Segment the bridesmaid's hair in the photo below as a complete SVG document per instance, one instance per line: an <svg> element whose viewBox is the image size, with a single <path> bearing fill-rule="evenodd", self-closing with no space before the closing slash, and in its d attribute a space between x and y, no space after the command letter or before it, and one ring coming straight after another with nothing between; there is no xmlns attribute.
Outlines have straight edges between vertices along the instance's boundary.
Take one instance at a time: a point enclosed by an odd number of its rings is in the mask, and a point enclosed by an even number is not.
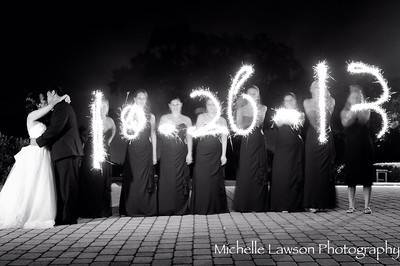
<svg viewBox="0 0 400 266"><path fill-rule="evenodd" d="M134 94L134 98L135 98L141 93L145 94L147 98L147 99L146 103L144 107L145 113L149 114L151 109L150 106L149 97L148 92L144 89L140 89L136 90Z"/></svg>
<svg viewBox="0 0 400 266"><path fill-rule="evenodd" d="M138 95L138 94L142 93L146 95L148 98L148 92L146 90L142 89L137 89L139 90L135 91L134 97L137 97Z"/></svg>
<svg viewBox="0 0 400 266"><path fill-rule="evenodd" d="M259 87L253 84L254 85L250 85L252 86L248 87L246 91L250 90L248 89L253 89L257 90L257 91L259 94L260 96L260 91Z"/></svg>
<svg viewBox="0 0 400 266"><path fill-rule="evenodd" d="M25 100L25 109L27 114L28 114L33 111L38 109L38 106L40 102L39 94L33 93L34 92L29 92L26 97Z"/></svg>
<svg viewBox="0 0 400 266"><path fill-rule="evenodd" d="M291 96L297 100L297 97L295 93L293 92L288 92L284 94L283 97L283 98L287 96Z"/></svg>
<svg viewBox="0 0 400 266"><path fill-rule="evenodd" d="M183 102L180 96L176 95L174 96L172 96L168 98L168 104L172 102L174 100L179 100L182 104Z"/></svg>
<svg viewBox="0 0 400 266"><path fill-rule="evenodd" d="M254 89L258 92L259 97L258 101L259 99L259 104L262 104L260 91L259 87L253 84L254 85L249 86L246 90L247 93L249 91L247 90ZM237 105L239 108L245 106L247 102L247 101L241 98L239 98L237 104Z"/></svg>

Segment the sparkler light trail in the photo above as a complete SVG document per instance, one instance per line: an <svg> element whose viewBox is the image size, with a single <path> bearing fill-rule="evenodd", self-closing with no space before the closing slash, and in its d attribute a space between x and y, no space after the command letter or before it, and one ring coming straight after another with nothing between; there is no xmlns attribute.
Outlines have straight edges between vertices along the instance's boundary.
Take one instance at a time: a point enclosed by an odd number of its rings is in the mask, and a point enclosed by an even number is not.
<svg viewBox="0 0 400 266"><path fill-rule="evenodd" d="M194 138L201 137L209 135L229 134L227 127L219 125L217 123L222 113L222 107L215 94L208 89L198 89L191 92L190 97L194 98L198 97L210 99L213 103L216 109L216 113L214 117L210 122L205 125L201 127L192 126L188 128L187 132Z"/></svg>
<svg viewBox="0 0 400 266"><path fill-rule="evenodd" d="M101 165L105 159L106 153L104 145L104 136L103 132L104 128L101 112L103 101L103 92L97 90L92 93L93 95L93 101L91 104L91 118L92 116L91 125L92 143L93 147L92 162L93 168L96 169L101 170Z"/></svg>
<svg viewBox="0 0 400 266"><path fill-rule="evenodd" d="M254 68L250 65L243 65L239 70L232 81L228 96L228 102L227 115L230 126L232 130L236 135L240 135L245 136L251 133L257 125L258 115L257 102L249 95L244 93L240 95L241 97L249 102L252 108L253 112L253 118L251 124L245 129L240 128L236 125L235 120L233 115L233 111L235 96L239 93L241 88L246 80L251 77L254 72Z"/></svg>
<svg viewBox="0 0 400 266"><path fill-rule="evenodd" d="M377 139L383 137L388 130L389 123L389 119L385 110L381 105L386 102L390 100L390 89L385 78L383 77L382 72L378 67L365 64L361 62L350 62L347 67L347 71L352 74L364 74L364 73L372 75L376 78L377 82L381 85L382 89L382 93L379 98L372 102L366 102L358 104L351 106L351 111L373 110L381 116L382 122L382 126L380 131L377 135Z"/></svg>
<svg viewBox="0 0 400 266"><path fill-rule="evenodd" d="M173 137L177 136L178 132L176 126L170 123L162 123L164 124L160 124L158 128L158 132L163 135L167 137Z"/></svg>
<svg viewBox="0 0 400 266"><path fill-rule="evenodd" d="M121 122L121 133L124 138L131 141L137 138L142 130L146 127L147 119L143 107L136 104L129 104L122 109L120 118Z"/></svg>
<svg viewBox="0 0 400 266"><path fill-rule="evenodd" d="M319 93L318 101L319 117L319 134L318 139L321 144L326 143L327 141L327 127L326 118L327 114L326 109L326 94L327 88L328 70L328 66L326 61L324 60L316 65L314 68L314 73L315 79L319 80L318 81Z"/></svg>
<svg viewBox="0 0 400 266"><path fill-rule="evenodd" d="M303 125L304 121L304 115L300 112L294 109L281 108L277 108L279 109L276 109L275 113L272 119L277 125L281 124L285 124L290 126L295 129L297 129Z"/></svg>
<svg viewBox="0 0 400 266"><path fill-rule="evenodd" d="M384 162L382 163L375 163L374 166L378 166L385 167L385 166L387 167L400 168L400 162Z"/></svg>

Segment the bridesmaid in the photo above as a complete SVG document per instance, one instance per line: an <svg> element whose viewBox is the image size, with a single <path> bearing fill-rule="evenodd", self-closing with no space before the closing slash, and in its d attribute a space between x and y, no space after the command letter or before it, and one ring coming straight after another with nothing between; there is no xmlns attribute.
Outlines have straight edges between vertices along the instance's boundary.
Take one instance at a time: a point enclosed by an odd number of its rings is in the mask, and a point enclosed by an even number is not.
<svg viewBox="0 0 400 266"><path fill-rule="evenodd" d="M227 134L219 134L219 136L213 135L208 135L200 138L197 143L193 179L193 188L191 200L191 209L194 214L215 214L228 212L226 193L222 166L226 164L226 160ZM206 104L206 112L199 115L196 124L196 128L199 128L210 122L216 114L216 108L211 100L208 100ZM226 119L220 117L217 123L221 126L227 127Z"/></svg>
<svg viewBox="0 0 400 266"><path fill-rule="evenodd" d="M314 81L310 87L312 98L304 100L303 104L308 121L310 125L307 130L305 142L305 173L304 196L304 207L313 213L336 207L336 196L334 174L334 149L333 136L329 124L335 105L335 101L327 91L326 102L327 115L326 119L327 123L327 139L326 143L320 144L318 139L319 125L319 111L318 107L319 89L318 82Z"/></svg>
<svg viewBox="0 0 400 266"><path fill-rule="evenodd" d="M120 200L120 215L135 216L139 215L152 216L157 214L156 196L155 189L154 171L153 166L157 163L156 148L155 118L153 114L149 112L147 105L148 95L146 91L141 90L136 93L134 100L134 103L144 108L147 120L145 127L138 137L130 142L128 146L124 166L124 176Z"/></svg>
<svg viewBox="0 0 400 266"><path fill-rule="evenodd" d="M362 88L358 85L350 85L350 94L344 108L341 112L341 120L344 127L345 143L345 156L346 182L348 186L348 190L349 208L346 213L353 213L355 210L355 199L356 185L363 185L364 195L364 214L372 214L370 206L371 190L373 174L373 143L369 126L370 112L369 110L356 112L351 111L350 109L352 105L360 103L364 101L364 97L362 92Z"/></svg>
<svg viewBox="0 0 400 266"><path fill-rule="evenodd" d="M301 127L304 120L304 113L298 111L297 100L295 94L289 93L284 96L283 107L290 110L295 110L299 112L299 125L294 125L287 122L289 121L283 121L275 120L274 124L276 127L276 147L273 160L271 188L271 210L276 211L289 212L302 211L303 189L303 158L304 144L301 135Z"/></svg>
<svg viewBox="0 0 400 266"><path fill-rule="evenodd" d="M260 104L260 92L258 87L252 86L247 90L247 94L251 96L257 103L258 107L258 121L255 130L247 136L242 138L240 150L239 167L236 182L236 186L234 195L233 210L240 212L262 212L267 210L268 200L267 171L267 156L263 128L267 106ZM242 128L246 128L250 125L253 118L250 104L246 103L246 105L239 107L236 114L237 125Z"/></svg>
<svg viewBox="0 0 400 266"><path fill-rule="evenodd" d="M92 136L90 135L84 147L84 157L80 171L80 216L86 218L91 218L108 217L112 215L111 200L112 164L107 160L102 164L102 168L100 171L92 168L92 157L93 153ZM112 118L108 116L109 106L109 102L106 98L102 103L101 112L102 120L104 125L103 129L106 151L109 154L110 145L116 133L116 126Z"/></svg>
<svg viewBox="0 0 400 266"><path fill-rule="evenodd" d="M158 194L159 210L159 215L182 215L187 213L189 205L189 188L190 170L188 165L192 163L192 139L187 132L187 128L191 127L192 123L190 118L181 114L182 104L180 98L176 97L171 99L168 105L171 113L163 115L160 120L158 131L160 136L160 173ZM167 132L169 127L175 130L172 134Z"/></svg>

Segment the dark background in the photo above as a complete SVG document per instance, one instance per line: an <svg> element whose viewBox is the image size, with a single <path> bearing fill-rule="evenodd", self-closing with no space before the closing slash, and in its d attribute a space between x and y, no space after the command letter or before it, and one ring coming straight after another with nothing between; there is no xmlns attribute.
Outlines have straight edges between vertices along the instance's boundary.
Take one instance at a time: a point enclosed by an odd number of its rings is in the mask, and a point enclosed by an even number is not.
<svg viewBox="0 0 400 266"><path fill-rule="evenodd" d="M208 86L219 94L221 101L225 101L230 79L244 62L253 64L256 72L248 84L256 84L260 87L263 101L269 107L278 107L283 92L295 91L301 99L308 96L308 88L313 75L312 68L319 60L327 58L333 79L329 83L332 93L338 102L336 113L340 111L348 91L347 85L354 81L346 72L346 63L352 60L358 60L381 67L393 91L399 91L400 81L400 2L396 1L278 1L257 2L215 3L197 2L181 5L171 2L167 5L149 1L148 6L117 6L94 4L90 6L60 6L38 5L11 7L3 9L7 16L2 18L3 66L3 85L0 100L0 132L12 135L26 137L24 101L27 92L43 90L56 86L63 86L70 94L81 125L86 127L90 94L93 89L103 89L111 101L111 115L117 118L119 108L125 99L126 92L141 88L149 90L153 113L157 116L167 111L166 98L173 92L187 97L191 89L203 85ZM362 81L366 84L368 96L373 97L379 95L379 87L374 87L368 78ZM185 99L185 113L193 116L193 110L199 103ZM387 106L394 111L394 104Z"/></svg>

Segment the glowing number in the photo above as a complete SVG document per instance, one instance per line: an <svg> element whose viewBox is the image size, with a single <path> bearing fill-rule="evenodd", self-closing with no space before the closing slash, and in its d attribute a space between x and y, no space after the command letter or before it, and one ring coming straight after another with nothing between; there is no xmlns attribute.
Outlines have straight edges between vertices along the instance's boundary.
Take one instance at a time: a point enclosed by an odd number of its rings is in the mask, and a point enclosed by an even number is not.
<svg viewBox="0 0 400 266"><path fill-rule="evenodd" d="M196 126L191 127L188 129L188 133L193 137L200 137L208 135L229 134L228 130L226 127L218 125L217 123L219 119L221 116L221 105L217 98L212 92L207 89L198 89L193 91L190 95L191 98L202 97L204 97L210 99L213 103L216 108L216 113L212 120L205 125L201 127L197 128Z"/></svg>
<svg viewBox="0 0 400 266"><path fill-rule="evenodd" d="M319 105L319 134L318 139L321 144L326 143L327 139L327 135L326 128L327 128L326 119L327 112L326 111L326 93L327 87L326 83L328 78L328 66L326 62L327 61L323 61L319 63L314 67L315 77L318 80L319 92L318 107Z"/></svg>
<svg viewBox="0 0 400 266"><path fill-rule="evenodd" d="M104 146L104 139L103 130L104 126L101 114L101 110L103 101L103 93L97 90L93 92L94 99L91 105L91 117L92 115L91 126L92 142L93 148L92 161L94 169L101 169L101 163L103 163L105 159L106 154Z"/></svg>
<svg viewBox="0 0 400 266"><path fill-rule="evenodd" d="M352 62L348 64L347 71L352 74L361 74L365 73L373 75L377 80L382 87L383 92L377 100L373 102L367 102L353 105L351 108L352 111L370 110L374 111L380 115L382 119L382 127L380 131L377 135L377 138L380 138L387 132L388 128L389 120L385 111L381 106L383 103L387 102L390 98L390 90L388 86L387 82L383 76L380 69L377 67L365 64L361 62Z"/></svg>
<svg viewBox="0 0 400 266"><path fill-rule="evenodd" d="M137 138L142 130L146 127L147 122L145 113L143 107L136 104L131 104L124 107L121 112L121 118L120 116L122 126L121 131L122 136L128 140L133 140Z"/></svg>
<svg viewBox="0 0 400 266"><path fill-rule="evenodd" d="M250 134L255 127L257 123L258 116L257 103L250 95L242 93L240 96L249 102L252 108L253 112L253 117L252 122L249 127L245 129L239 128L236 124L233 115L233 108L235 97L239 92L242 86L247 79L253 74L254 70L252 66L248 65L243 65L240 69L232 81L228 96L228 102L227 115L230 126L232 130L235 134L244 136Z"/></svg>

